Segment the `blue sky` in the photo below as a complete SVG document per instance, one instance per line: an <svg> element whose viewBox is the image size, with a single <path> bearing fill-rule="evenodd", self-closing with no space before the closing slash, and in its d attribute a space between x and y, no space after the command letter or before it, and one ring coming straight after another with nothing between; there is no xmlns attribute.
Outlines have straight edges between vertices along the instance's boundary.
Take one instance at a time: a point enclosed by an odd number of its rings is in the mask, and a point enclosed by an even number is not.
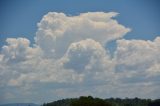
<svg viewBox="0 0 160 106"><path fill-rule="evenodd" d="M159 4L160 6L160 1L158 0L118 0L120 1L114 0L94 0L90 1L70 0L69 1L63 0L58 1L58 0L27 0L16 0L12 1L8 0L1 0L0 3L0 36L2 41L0 44L2 47L4 40L8 37L15 37L22 36L26 37L32 41L33 41L33 36L35 36L35 34L37 27L37 23L41 20L42 16L46 14L51 11L62 12L67 13L65 14L75 15L84 12L98 11L102 11L106 12L113 11L120 13L120 15L115 19L117 19L119 23L121 23L126 26L131 28L133 30L125 37L128 39L134 39L138 38L147 39L152 39L156 37L158 35L160 35L160 21L159 23L160 16L160 12L159 11L160 9Z"/></svg>
<svg viewBox="0 0 160 106"><path fill-rule="evenodd" d="M0 2L0 95L0 103L27 102L42 103L69 97L77 97L83 95L91 95L97 97L107 98L112 97L122 97L120 98L131 97L150 98L154 99L159 98L160 80L160 60L159 56L160 50L160 20L160 1L158 0L89 0L91 1L73 0L2 0Z"/></svg>

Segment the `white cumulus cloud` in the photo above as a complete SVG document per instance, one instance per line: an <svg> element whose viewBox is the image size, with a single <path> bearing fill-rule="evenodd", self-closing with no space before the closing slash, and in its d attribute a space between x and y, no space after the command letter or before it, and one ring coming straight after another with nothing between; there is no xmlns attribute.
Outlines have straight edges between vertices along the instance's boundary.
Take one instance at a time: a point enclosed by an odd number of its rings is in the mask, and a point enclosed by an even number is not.
<svg viewBox="0 0 160 106"><path fill-rule="evenodd" d="M2 48L3 61L7 62L11 62L16 63L14 62L24 61L28 59L30 59L34 57L40 55L36 53L40 52L38 48L34 47L35 48L30 47L30 41L28 39L24 38L8 38L6 39L7 45L4 45Z"/></svg>
<svg viewBox="0 0 160 106"><path fill-rule="evenodd" d="M26 100L30 101L34 100L36 101L41 100L49 100L52 98L74 97L83 94L98 96L102 97L111 96L115 97L119 96L124 97L132 97L136 96L141 97L150 97L155 98L159 96L160 64L160 37L155 38L155 40L127 40L122 37L131 30L118 23L118 21L113 18L119 14L115 12L104 13L106 12L94 12L82 13L76 16L70 16L63 13L51 12L42 17L42 20L38 23L38 27L35 38L35 43L31 44L27 38L6 38L6 44L1 48L0 55L0 94L0 102L12 100L18 100L20 97L22 102ZM114 54L111 54L105 45L112 40L117 41L117 47L115 50ZM7 95L12 95L10 99ZM140 93L136 92L140 89ZM40 97L39 98L35 100L36 97ZM48 97L47 99L43 97Z"/></svg>
<svg viewBox="0 0 160 106"><path fill-rule="evenodd" d="M36 38L35 36L36 44L38 45L46 52L48 57L52 56L53 57L58 58L64 55L64 54L71 43L90 38L99 42L102 44L106 43L106 42L120 38L122 38L126 33L130 31L130 29L125 27L117 22L116 20L111 17L114 17L118 14L114 12L107 13L101 12L95 12L81 13L80 15L76 16L67 16L67 15L63 13L49 12L48 14L44 16L40 22L38 24L38 29L36 33Z"/></svg>
<svg viewBox="0 0 160 106"><path fill-rule="evenodd" d="M118 72L126 76L124 79L126 82L128 81L135 82L149 82L156 79L158 80L158 78L160 71L157 70L160 70L159 64L160 66L160 59L159 55L160 51L160 45L159 47L160 38L158 37L153 41L147 40L124 40L126 39L118 40L117 43L117 49L115 54L116 70ZM128 77L128 80L125 79Z"/></svg>

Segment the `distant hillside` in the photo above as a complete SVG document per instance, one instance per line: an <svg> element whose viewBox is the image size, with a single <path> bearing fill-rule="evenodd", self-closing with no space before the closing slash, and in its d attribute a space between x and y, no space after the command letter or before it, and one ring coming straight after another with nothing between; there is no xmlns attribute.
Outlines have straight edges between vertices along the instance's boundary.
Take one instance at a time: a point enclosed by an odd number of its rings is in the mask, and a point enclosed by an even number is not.
<svg viewBox="0 0 160 106"><path fill-rule="evenodd" d="M0 105L1 106L41 106L33 103L11 103L9 104L4 104Z"/></svg>
<svg viewBox="0 0 160 106"><path fill-rule="evenodd" d="M0 105L1 106L160 106L160 99L153 100L149 99L132 98L120 99L122 98L111 98L107 99L95 98L91 96L82 96L78 98L76 98L64 99L56 101L51 102L49 103L45 103L41 105L39 105L32 103L18 103L6 104Z"/></svg>
<svg viewBox="0 0 160 106"><path fill-rule="evenodd" d="M90 96L87 97L83 96L82 96L79 98L65 99L56 101L49 103L44 103L43 106L160 106L160 99L155 100L147 99L134 98L132 99L128 98L124 99L116 98L102 99L98 98L94 98Z"/></svg>

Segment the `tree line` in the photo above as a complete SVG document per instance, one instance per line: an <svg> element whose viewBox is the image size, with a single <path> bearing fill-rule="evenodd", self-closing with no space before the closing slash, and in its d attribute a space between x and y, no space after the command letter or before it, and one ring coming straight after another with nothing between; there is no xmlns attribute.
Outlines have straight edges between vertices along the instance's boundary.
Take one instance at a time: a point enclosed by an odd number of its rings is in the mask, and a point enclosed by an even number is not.
<svg viewBox="0 0 160 106"><path fill-rule="evenodd" d="M149 99L142 99L135 97L137 98L131 98L133 99L129 98L122 99L120 98L111 98L107 99L95 98L91 96L80 96L82 97L76 98L64 99L56 101L49 103L45 103L41 106L160 106L160 99L153 100Z"/></svg>

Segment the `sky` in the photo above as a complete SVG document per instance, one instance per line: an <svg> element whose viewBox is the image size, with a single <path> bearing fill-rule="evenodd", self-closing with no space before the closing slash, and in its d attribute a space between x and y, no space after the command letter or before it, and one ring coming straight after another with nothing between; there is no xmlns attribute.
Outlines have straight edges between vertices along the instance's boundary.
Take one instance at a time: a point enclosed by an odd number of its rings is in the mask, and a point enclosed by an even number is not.
<svg viewBox="0 0 160 106"><path fill-rule="evenodd" d="M160 80L160 60L159 56L160 50L160 20L159 22L160 16L160 0L100 0L85 1L77 0L7 0L1 0L0 3L0 95L0 104L9 103L24 102L43 103L69 97L76 97L84 95L91 95L97 97L107 98L112 97L122 97L120 98L131 97L150 98L155 99L159 98Z"/></svg>

